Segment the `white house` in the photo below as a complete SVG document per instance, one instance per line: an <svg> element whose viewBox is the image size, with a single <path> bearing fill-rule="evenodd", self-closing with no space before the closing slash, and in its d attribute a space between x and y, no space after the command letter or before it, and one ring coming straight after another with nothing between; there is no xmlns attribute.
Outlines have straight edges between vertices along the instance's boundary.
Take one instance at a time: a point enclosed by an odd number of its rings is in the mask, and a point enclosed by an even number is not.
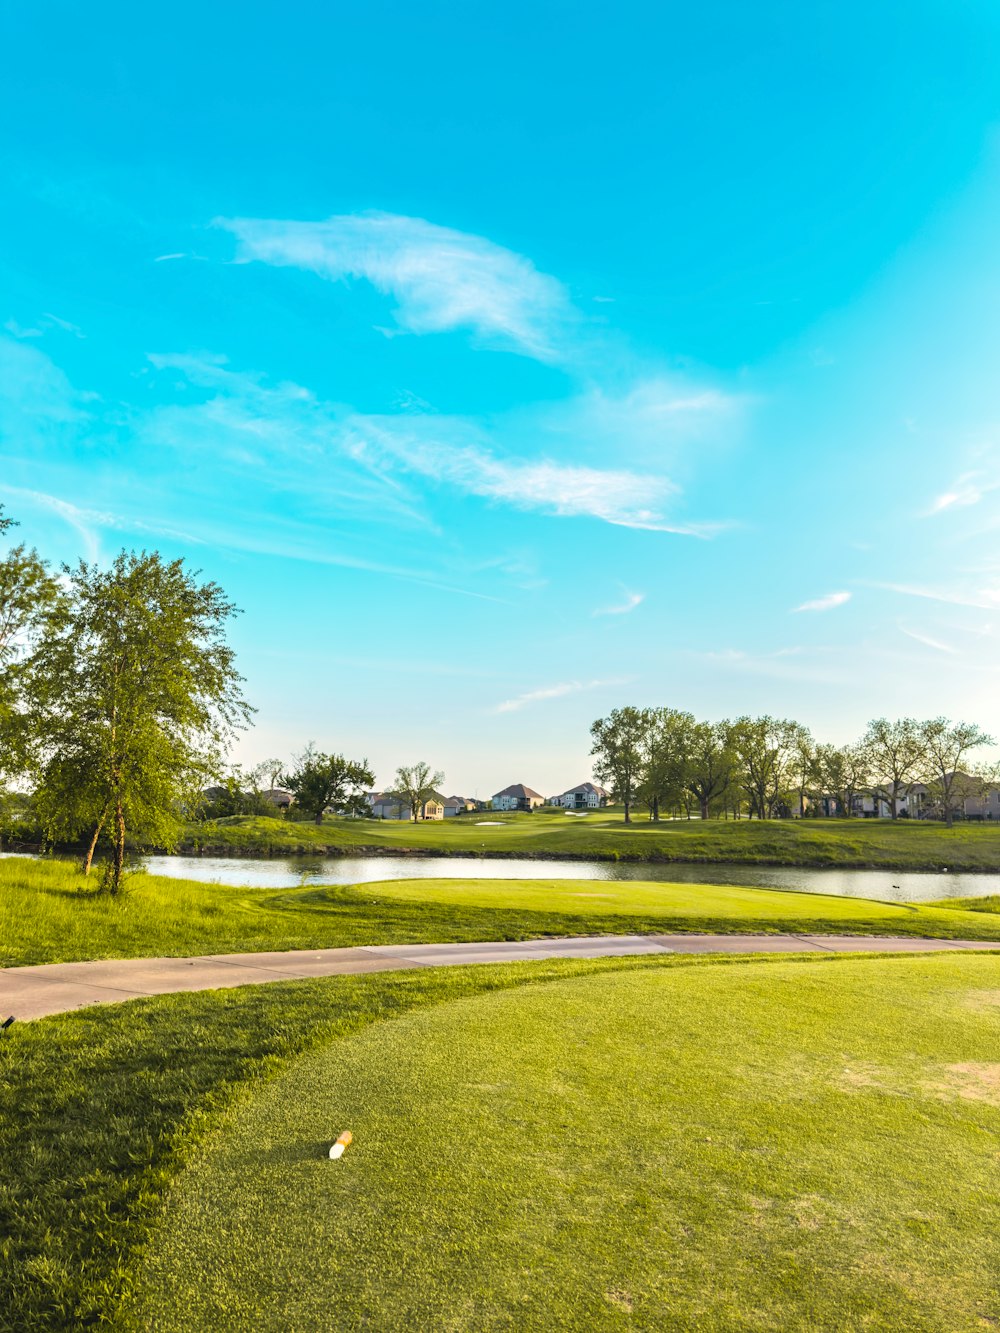
<svg viewBox="0 0 1000 1333"><path fill-rule="evenodd" d="M545 804L545 800L539 793L521 784L515 784L506 788L492 797L491 805L493 810L502 811L530 811Z"/></svg>
<svg viewBox="0 0 1000 1333"><path fill-rule="evenodd" d="M602 808L611 802L611 796L605 789L590 782L585 782L553 798L551 803L561 806L567 809L593 809Z"/></svg>

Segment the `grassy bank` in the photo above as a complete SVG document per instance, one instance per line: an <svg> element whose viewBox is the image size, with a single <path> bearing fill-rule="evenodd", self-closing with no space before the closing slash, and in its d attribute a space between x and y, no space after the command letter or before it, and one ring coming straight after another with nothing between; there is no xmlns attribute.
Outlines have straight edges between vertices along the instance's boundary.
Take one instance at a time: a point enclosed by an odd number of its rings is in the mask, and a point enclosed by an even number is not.
<svg viewBox="0 0 1000 1333"><path fill-rule="evenodd" d="M411 851L442 855L498 855L590 857L662 861L686 861L918 870L1000 870L1000 825L962 824L950 829L934 822L853 820L725 821L675 821L653 824L643 819L626 826L620 813L599 811L582 818L561 814L504 815L489 814L423 823L328 818L320 825L254 816L188 826L182 850L263 855L300 852Z"/></svg>
<svg viewBox="0 0 1000 1333"><path fill-rule="evenodd" d="M731 886L631 882L480 880L413 880L345 887L315 886L287 889L246 889L145 875L135 876L126 895L115 900L91 891L73 863L0 858L0 966L115 957L173 956L396 943L521 939L558 935L618 934L684 931L879 934L1000 941L1000 914Z"/></svg>

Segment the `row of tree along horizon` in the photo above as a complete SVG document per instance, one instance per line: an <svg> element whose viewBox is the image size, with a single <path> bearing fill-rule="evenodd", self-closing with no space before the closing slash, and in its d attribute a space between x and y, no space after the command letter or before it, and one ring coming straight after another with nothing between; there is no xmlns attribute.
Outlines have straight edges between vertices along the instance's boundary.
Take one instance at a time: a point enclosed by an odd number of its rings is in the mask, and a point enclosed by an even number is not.
<svg viewBox="0 0 1000 1333"><path fill-rule="evenodd" d="M995 742L978 724L944 719L874 719L857 742L841 746L815 741L802 723L766 716L707 722L673 708L626 706L595 722L591 728L594 774L623 807L626 823L640 806L653 821L678 815L729 818L849 817L859 812L866 797L876 815L882 807L892 819L912 816L911 799L918 792L920 816L941 818L949 823L998 784L998 768L971 762L976 751ZM375 780L366 760L356 761L308 747L289 767L274 759L247 769L234 767L201 810L203 817L274 813L273 790L280 785L294 796L299 815L321 822L324 812L361 817L372 814L367 787ZM430 799L436 798L445 775L423 763L399 768L387 793L416 822Z"/></svg>
<svg viewBox="0 0 1000 1333"><path fill-rule="evenodd" d="M866 796L878 810L883 804L892 820L909 815L909 799L919 790L921 815L940 818L950 825L970 801L982 801L998 781L998 766L974 763L975 754L996 741L977 724L938 717L927 720L874 718L857 742L841 746L815 741L807 728L795 720L746 716L715 722L699 721L690 713L666 707L619 707L591 726L594 774L624 807L626 823L637 805L646 809L654 822L664 815L698 813L704 820L712 817L765 819L824 815L853 816Z"/></svg>

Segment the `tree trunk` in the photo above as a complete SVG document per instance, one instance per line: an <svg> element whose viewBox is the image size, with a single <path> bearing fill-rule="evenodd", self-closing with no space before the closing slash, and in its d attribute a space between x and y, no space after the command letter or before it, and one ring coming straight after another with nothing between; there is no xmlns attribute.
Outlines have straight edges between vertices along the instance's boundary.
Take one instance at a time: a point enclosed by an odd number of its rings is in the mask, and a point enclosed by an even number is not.
<svg viewBox="0 0 1000 1333"><path fill-rule="evenodd" d="M314 822L318 825L322 825L323 811L322 806L317 811Z"/></svg>
<svg viewBox="0 0 1000 1333"><path fill-rule="evenodd" d="M630 823L630 800L626 797L624 800L624 821L626 824Z"/></svg>
<svg viewBox="0 0 1000 1333"><path fill-rule="evenodd" d="M650 816L651 822L659 822L659 797L654 795L650 812Z"/></svg>
<svg viewBox="0 0 1000 1333"><path fill-rule="evenodd" d="M111 892L115 894L120 893L123 873L125 850L125 823L122 803L119 797L116 803L115 812L115 833L112 871Z"/></svg>
<svg viewBox="0 0 1000 1333"><path fill-rule="evenodd" d="M702 796L700 802L701 819L704 821L709 818L709 803L706 796Z"/></svg>
<svg viewBox="0 0 1000 1333"><path fill-rule="evenodd" d="M93 858L98 840L107 816L108 811L107 806L102 813L96 825L91 841L85 854L82 866L82 872L86 877L90 872Z"/></svg>

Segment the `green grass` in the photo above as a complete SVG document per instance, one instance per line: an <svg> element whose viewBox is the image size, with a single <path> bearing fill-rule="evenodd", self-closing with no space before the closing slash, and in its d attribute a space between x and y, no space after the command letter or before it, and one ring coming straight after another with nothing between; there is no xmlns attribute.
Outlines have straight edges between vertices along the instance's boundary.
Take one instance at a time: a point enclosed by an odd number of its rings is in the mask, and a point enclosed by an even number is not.
<svg viewBox="0 0 1000 1333"><path fill-rule="evenodd" d="M523 939L557 935L616 934L688 931L888 934L1000 940L1000 916L936 906L883 903L869 900L726 886L634 882L461 880L396 881L350 887L320 886L277 890L237 888L144 875L133 878L129 892L118 900L80 889L86 883L71 862L0 858L0 966L117 957L173 956L398 943Z"/></svg>
<svg viewBox="0 0 1000 1333"><path fill-rule="evenodd" d="M322 825L259 817L245 817L188 826L185 849L261 854L369 848L472 855L565 856L823 866L1000 871L1000 825L961 824L949 830L942 824L920 821L828 820L746 821L674 821L652 824L640 816L627 827L619 811L598 811L581 818L560 814L508 815L486 812L476 816L422 823L327 818ZM483 825L480 821L496 821L498 826Z"/></svg>
<svg viewBox="0 0 1000 1333"><path fill-rule="evenodd" d="M132 1259L159 1213L165 1191L228 1105L283 1069L297 1055L413 1009L469 994L609 970L690 964L696 960L663 958L520 964L348 977L157 997L15 1025L0 1041L0 1331L18 1333L118 1325L115 1309L134 1279Z"/></svg>
<svg viewBox="0 0 1000 1333"><path fill-rule="evenodd" d="M178 1180L137 1273L124 1326L171 1333L212 1328L271 1330L617 1330L974 1330L1000 1321L1000 1198L995 1187L1000 1130L1000 959L992 956L929 959L810 961L620 971L453 999L366 1027L304 1056L281 1077L232 1109ZM346 1126L356 1139L341 1163L326 1159L327 1144Z"/></svg>

